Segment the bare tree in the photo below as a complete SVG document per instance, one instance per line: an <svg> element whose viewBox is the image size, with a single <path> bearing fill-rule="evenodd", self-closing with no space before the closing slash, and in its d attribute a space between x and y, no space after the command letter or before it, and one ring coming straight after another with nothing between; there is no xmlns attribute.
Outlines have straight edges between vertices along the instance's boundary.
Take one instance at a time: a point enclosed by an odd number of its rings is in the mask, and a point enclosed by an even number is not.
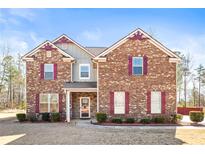
<svg viewBox="0 0 205 154"><path fill-rule="evenodd" d="M190 54L186 54L188 55L182 57L183 62L182 67L183 72L184 88L184 94L185 108L187 105L187 86L191 79L190 77L191 73L191 69L193 65L192 66L192 62Z"/></svg>
<svg viewBox="0 0 205 154"><path fill-rule="evenodd" d="M205 69L201 63L198 67L199 68L196 68L197 73L198 85L199 83L198 88L198 93L199 91L198 98L199 96L198 101L199 101L198 104L200 108L201 104L201 83L203 83L205 79L204 77L205 71Z"/></svg>

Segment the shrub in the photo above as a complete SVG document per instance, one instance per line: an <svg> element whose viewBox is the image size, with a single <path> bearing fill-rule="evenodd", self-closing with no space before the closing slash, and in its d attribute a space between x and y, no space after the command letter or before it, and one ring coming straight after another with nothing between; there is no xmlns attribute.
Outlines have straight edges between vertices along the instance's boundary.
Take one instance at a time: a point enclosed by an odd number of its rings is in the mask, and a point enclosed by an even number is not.
<svg viewBox="0 0 205 154"><path fill-rule="evenodd" d="M183 119L183 115L181 114L176 114L176 120L181 121Z"/></svg>
<svg viewBox="0 0 205 154"><path fill-rule="evenodd" d="M175 115L171 115L170 120L170 122L175 123L182 120L183 119L183 115L179 114L173 114Z"/></svg>
<svg viewBox="0 0 205 154"><path fill-rule="evenodd" d="M114 123L122 123L122 118L113 118L112 121Z"/></svg>
<svg viewBox="0 0 205 154"><path fill-rule="evenodd" d="M16 114L16 117L20 123L21 122L26 121L26 114L24 113L20 113Z"/></svg>
<svg viewBox="0 0 205 154"><path fill-rule="evenodd" d="M96 113L96 120L100 123L105 122L107 119L107 114L105 113Z"/></svg>
<svg viewBox="0 0 205 154"><path fill-rule="evenodd" d="M50 113L42 113L42 120L45 121L50 121Z"/></svg>
<svg viewBox="0 0 205 154"><path fill-rule="evenodd" d="M133 118L127 118L125 122L128 123L134 123L135 121L135 119Z"/></svg>
<svg viewBox="0 0 205 154"><path fill-rule="evenodd" d="M161 116L157 117L153 117L151 121L155 123L164 123L165 122L165 118Z"/></svg>
<svg viewBox="0 0 205 154"><path fill-rule="evenodd" d="M191 111L189 112L190 120L193 122L202 122L204 119L204 112L200 111Z"/></svg>
<svg viewBox="0 0 205 154"><path fill-rule="evenodd" d="M59 122L60 120L60 113L51 113L51 121L54 122Z"/></svg>
<svg viewBox="0 0 205 154"><path fill-rule="evenodd" d="M142 118L140 121L140 123L147 124L151 123L151 119L149 118Z"/></svg>
<svg viewBox="0 0 205 154"><path fill-rule="evenodd" d="M28 118L29 121L34 122L38 121L38 119L35 114L31 114L33 115L29 115Z"/></svg>

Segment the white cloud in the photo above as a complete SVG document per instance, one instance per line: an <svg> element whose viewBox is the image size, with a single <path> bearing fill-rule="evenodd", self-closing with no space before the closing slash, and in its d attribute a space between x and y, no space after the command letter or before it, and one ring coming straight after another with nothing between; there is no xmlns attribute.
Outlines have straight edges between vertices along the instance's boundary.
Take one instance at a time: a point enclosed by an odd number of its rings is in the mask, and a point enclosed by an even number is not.
<svg viewBox="0 0 205 154"><path fill-rule="evenodd" d="M4 41L1 41L0 46L1 48L0 49L3 50L5 49L5 47L9 49L9 53L15 56L18 54L16 53L23 53L27 51L28 51L29 46L27 42L21 38L16 36L12 36L8 38L3 38L2 40Z"/></svg>
<svg viewBox="0 0 205 154"><path fill-rule="evenodd" d="M196 67L200 64L204 65L205 67L205 34L201 34L201 35L194 36L188 35L181 36L181 37L175 40L173 40L172 46L176 46L175 47L171 49L175 51L180 51L186 55L186 54L190 53L194 66L195 67Z"/></svg>
<svg viewBox="0 0 205 154"><path fill-rule="evenodd" d="M33 20L36 16L36 15L31 9L27 9L23 8L25 9L9 9L9 12L11 15L20 17L30 21L34 21Z"/></svg>
<svg viewBox="0 0 205 154"><path fill-rule="evenodd" d="M32 40L36 45L41 43L47 39L42 38L44 37L40 37L34 32L30 32L30 34L29 34Z"/></svg>
<svg viewBox="0 0 205 154"><path fill-rule="evenodd" d="M102 33L100 29L98 28L96 29L91 31L87 30L83 32L82 31L82 36L86 39L92 41L97 41L101 39L102 35Z"/></svg>

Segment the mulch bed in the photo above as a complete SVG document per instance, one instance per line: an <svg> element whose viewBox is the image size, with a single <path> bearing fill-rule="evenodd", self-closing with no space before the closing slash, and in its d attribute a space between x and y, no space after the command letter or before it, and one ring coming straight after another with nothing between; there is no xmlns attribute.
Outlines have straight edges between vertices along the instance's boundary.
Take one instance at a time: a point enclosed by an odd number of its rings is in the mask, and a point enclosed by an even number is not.
<svg viewBox="0 0 205 154"><path fill-rule="evenodd" d="M179 123L175 124L171 123L159 123L161 124L157 123L151 123L147 124L137 123L123 123L119 124L119 123L106 122L104 123L92 122L93 125L108 126L196 126L205 127L205 125L192 123Z"/></svg>
<svg viewBox="0 0 205 154"><path fill-rule="evenodd" d="M17 120L13 122L19 123L23 123L21 124L26 123L64 123L64 121L53 122L49 121L37 121L33 122L29 121L24 121L20 122Z"/></svg>

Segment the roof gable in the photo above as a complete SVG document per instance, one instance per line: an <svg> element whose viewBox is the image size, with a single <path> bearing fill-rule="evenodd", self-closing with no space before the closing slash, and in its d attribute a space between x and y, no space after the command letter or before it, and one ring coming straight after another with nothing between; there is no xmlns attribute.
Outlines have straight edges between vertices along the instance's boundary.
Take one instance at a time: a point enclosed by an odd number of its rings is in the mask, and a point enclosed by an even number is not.
<svg viewBox="0 0 205 154"><path fill-rule="evenodd" d="M44 42L29 52L22 57L23 60L26 60L28 56L32 56L38 52L39 52L39 48L40 49L47 51L47 50L52 51L56 51L54 50L58 51L66 57L70 58L70 59L74 60L74 58L70 55L64 51L59 48L51 42L47 40L47 41Z"/></svg>
<svg viewBox="0 0 205 154"><path fill-rule="evenodd" d="M78 43L73 40L66 35L64 34L60 36L51 42L54 44L63 43L73 43L84 51L90 55L94 58L96 56L84 47L82 46Z"/></svg>
<svg viewBox="0 0 205 154"><path fill-rule="evenodd" d="M149 41L164 52L171 57L180 60L180 57L178 56L169 49L167 48L163 45L148 34L141 29L139 28L135 30L123 38L112 45L97 56L96 59L99 58L106 56L107 54L111 52L118 47L124 43L128 40L130 39L135 40L142 40L147 39Z"/></svg>

